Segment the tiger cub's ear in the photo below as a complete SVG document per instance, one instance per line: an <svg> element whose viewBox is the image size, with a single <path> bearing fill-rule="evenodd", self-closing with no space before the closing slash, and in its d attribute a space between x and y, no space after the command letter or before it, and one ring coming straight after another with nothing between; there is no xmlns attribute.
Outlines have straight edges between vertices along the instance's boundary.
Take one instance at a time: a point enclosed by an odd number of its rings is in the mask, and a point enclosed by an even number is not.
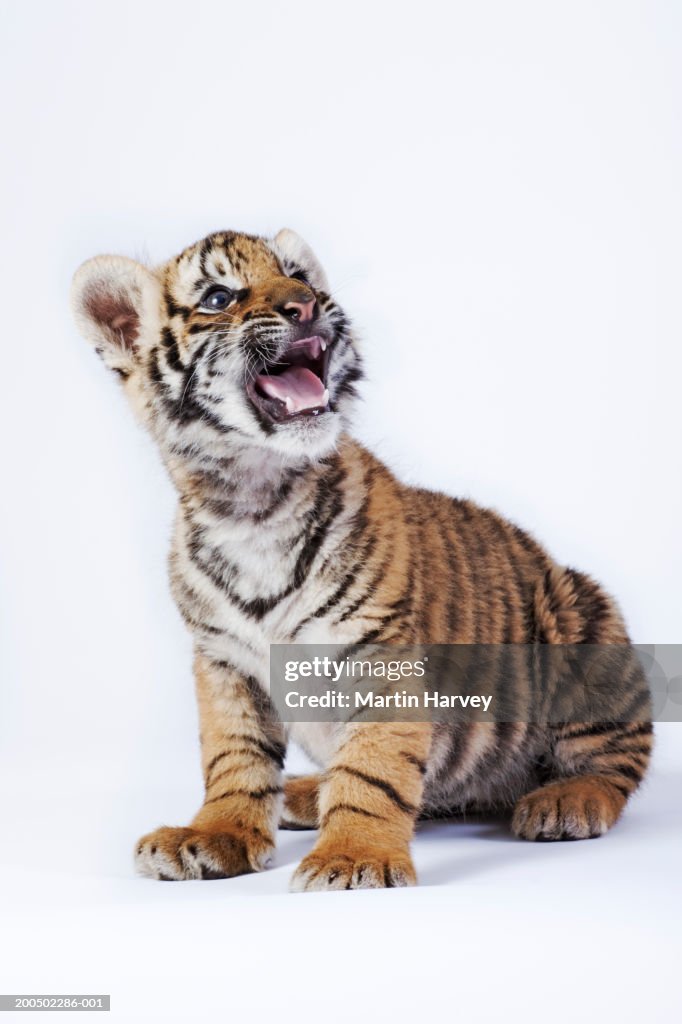
<svg viewBox="0 0 682 1024"><path fill-rule="evenodd" d="M287 274L293 275L298 271L303 273L304 277L313 288L328 292L329 286L325 272L310 246L304 239L291 229L285 228L280 230L272 241L271 246L281 261Z"/></svg>
<svg viewBox="0 0 682 1024"><path fill-rule="evenodd" d="M94 346L109 368L126 377L135 369L152 321L158 315L159 301L159 283L153 273L134 260L119 256L99 256L86 261L77 271L73 280L71 297L75 318L81 332Z"/></svg>

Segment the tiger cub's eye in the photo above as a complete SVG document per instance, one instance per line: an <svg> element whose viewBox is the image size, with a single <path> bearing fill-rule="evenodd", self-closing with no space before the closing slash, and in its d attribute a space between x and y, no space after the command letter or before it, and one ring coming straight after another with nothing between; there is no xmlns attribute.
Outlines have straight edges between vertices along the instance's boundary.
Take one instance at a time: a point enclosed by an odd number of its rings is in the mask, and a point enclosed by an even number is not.
<svg viewBox="0 0 682 1024"><path fill-rule="evenodd" d="M201 302L201 307L206 310L214 312L221 311L228 307L235 298L234 293L228 289L221 287L213 287L206 292L202 297Z"/></svg>

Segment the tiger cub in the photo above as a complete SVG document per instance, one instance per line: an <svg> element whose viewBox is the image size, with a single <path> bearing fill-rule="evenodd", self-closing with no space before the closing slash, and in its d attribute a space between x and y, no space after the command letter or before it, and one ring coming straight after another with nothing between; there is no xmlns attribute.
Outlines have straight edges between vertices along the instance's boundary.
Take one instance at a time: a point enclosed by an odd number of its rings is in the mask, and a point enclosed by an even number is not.
<svg viewBox="0 0 682 1024"><path fill-rule="evenodd" d="M294 891L393 887L416 883L409 845L417 819L475 808L509 808L514 834L526 840L581 839L600 835L613 825L647 769L653 735L648 712L634 720L619 705L606 723L534 725L529 722L368 722L284 725L269 700L269 647L273 643L629 644L622 618L610 598L589 576L558 566L530 536L493 512L445 495L404 486L379 461L346 433L363 365L348 317L332 296L323 270L307 243L287 228L271 239L227 231L210 235L155 270L118 255L89 259L75 274L72 300L79 328L119 379L137 415L154 437L180 497L169 564L173 595L193 637L205 799L188 827L159 827L138 842L134 856L140 873L162 880L223 878L263 869L272 859L277 827L320 829L316 843L292 876ZM298 741L321 769L317 776L282 779L288 737ZM623 670L620 701L646 706L633 659Z"/></svg>

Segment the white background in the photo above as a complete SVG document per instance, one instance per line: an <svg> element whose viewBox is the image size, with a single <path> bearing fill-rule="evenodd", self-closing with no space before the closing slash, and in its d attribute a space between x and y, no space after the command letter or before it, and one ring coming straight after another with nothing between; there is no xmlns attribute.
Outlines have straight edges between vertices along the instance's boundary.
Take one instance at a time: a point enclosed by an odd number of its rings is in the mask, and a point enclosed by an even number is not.
<svg viewBox="0 0 682 1024"><path fill-rule="evenodd" d="M364 338L369 374L357 431L403 478L492 504L534 532L559 559L595 574L618 596L638 643L682 643L680 421L682 233L682 7L672 2L357 3L41 2L2 3L3 203L2 503L0 798L2 802L0 991L112 993L113 1020L361 1020L430 1017L464 1020L673 1020L678 983L673 944L680 911L681 725L661 728L655 771L615 832L596 843L530 845L512 841L501 824L428 826L414 844L423 887L411 891L289 896L286 881L313 835L285 834L274 872L230 881L165 885L133 877L130 851L138 835L161 823L185 824L201 798L189 642L168 593L164 568L174 497L149 440L136 428L117 387L73 328L68 307L69 278L81 260L104 251L162 260L213 229L236 228L268 234L287 224L308 237Z"/></svg>

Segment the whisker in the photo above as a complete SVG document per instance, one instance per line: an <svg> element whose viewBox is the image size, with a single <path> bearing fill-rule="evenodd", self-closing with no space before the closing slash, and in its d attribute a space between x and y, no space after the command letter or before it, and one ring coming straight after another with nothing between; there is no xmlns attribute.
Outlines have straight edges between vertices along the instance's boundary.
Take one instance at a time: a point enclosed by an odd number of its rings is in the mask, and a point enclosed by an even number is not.
<svg viewBox="0 0 682 1024"><path fill-rule="evenodd" d="M188 379L182 394L178 408L178 412L181 412L186 395L190 386L196 375L198 371L198 367L194 369L194 370Z"/></svg>

